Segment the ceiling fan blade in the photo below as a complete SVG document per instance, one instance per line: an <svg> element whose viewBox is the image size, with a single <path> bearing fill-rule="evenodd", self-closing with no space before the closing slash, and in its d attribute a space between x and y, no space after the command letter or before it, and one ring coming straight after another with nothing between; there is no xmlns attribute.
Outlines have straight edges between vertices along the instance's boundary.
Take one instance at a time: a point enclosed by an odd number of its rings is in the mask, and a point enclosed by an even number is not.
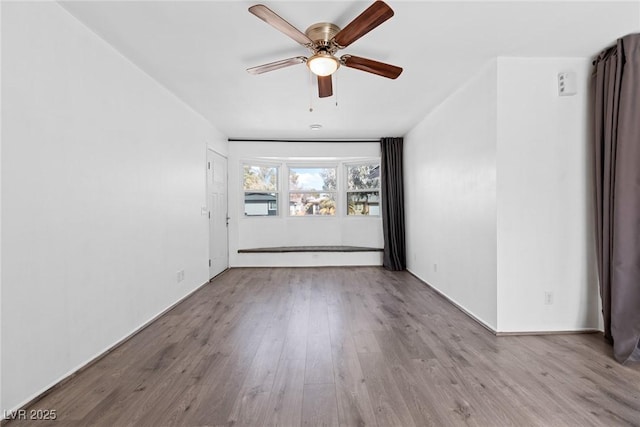
<svg viewBox="0 0 640 427"><path fill-rule="evenodd" d="M297 56L299 57L295 57L261 65L255 67L249 68L246 71L251 74L260 74L271 71L302 63L306 62L307 58L302 56Z"/></svg>
<svg viewBox="0 0 640 427"><path fill-rule="evenodd" d="M307 36L263 4L259 4L250 7L248 11L261 19L265 22L291 38L302 45L306 46L313 44L313 41Z"/></svg>
<svg viewBox="0 0 640 427"><path fill-rule="evenodd" d="M402 72L403 68L365 58L349 55L343 55L341 58L341 63L347 67L348 67L375 74L392 79L396 79Z"/></svg>
<svg viewBox="0 0 640 427"><path fill-rule="evenodd" d="M326 76L318 76L318 81L319 97L322 98L329 97L333 95L332 84L332 75Z"/></svg>
<svg viewBox="0 0 640 427"><path fill-rule="evenodd" d="M334 37L333 41L342 48L346 47L384 22L389 19L394 15L393 11L387 4L380 0L378 0L369 7L346 26Z"/></svg>

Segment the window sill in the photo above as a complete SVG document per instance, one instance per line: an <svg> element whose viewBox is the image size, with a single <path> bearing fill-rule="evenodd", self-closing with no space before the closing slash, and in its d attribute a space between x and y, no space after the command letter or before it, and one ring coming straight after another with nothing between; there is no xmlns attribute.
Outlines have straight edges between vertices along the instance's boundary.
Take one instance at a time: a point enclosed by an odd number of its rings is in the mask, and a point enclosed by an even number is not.
<svg viewBox="0 0 640 427"><path fill-rule="evenodd" d="M249 249L239 249L237 253L278 253L301 252L383 252L382 248L363 247L353 246L290 246L288 247L253 248Z"/></svg>

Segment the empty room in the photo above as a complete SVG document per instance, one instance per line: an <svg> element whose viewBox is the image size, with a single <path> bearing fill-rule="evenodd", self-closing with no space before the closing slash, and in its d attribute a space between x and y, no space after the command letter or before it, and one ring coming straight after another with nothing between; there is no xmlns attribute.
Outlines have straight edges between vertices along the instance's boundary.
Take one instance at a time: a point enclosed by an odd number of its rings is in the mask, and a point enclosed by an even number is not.
<svg viewBox="0 0 640 427"><path fill-rule="evenodd" d="M0 426L640 426L640 1L266 1L1 1L0 300Z"/></svg>

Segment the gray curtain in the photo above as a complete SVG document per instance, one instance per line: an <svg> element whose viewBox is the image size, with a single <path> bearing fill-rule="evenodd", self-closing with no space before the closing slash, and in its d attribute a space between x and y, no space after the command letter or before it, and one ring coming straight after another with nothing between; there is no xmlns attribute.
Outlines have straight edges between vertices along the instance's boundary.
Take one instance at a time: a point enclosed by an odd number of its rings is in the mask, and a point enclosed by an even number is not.
<svg viewBox="0 0 640 427"><path fill-rule="evenodd" d="M382 201L381 199L384 243L383 265L387 270L404 270L406 266L405 245L404 200L403 171L403 138L394 138L388 137L381 139L381 183Z"/></svg>
<svg viewBox="0 0 640 427"><path fill-rule="evenodd" d="M600 286L606 339L613 344L614 357L621 363L640 361L640 125L640 33L619 38L616 45L602 52L594 62L594 127L597 250Z"/></svg>

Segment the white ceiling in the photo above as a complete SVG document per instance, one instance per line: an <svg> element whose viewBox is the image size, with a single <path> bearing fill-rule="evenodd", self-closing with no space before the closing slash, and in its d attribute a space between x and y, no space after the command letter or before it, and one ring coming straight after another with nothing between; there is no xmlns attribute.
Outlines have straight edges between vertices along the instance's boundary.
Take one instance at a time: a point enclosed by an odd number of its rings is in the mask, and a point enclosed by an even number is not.
<svg viewBox="0 0 640 427"><path fill-rule="evenodd" d="M554 57L591 57L623 35L640 30L640 2L469 2L399 1L387 0L396 13L394 17L338 54L350 53L402 66L405 72L395 81L344 67L337 71L334 87L337 97L318 99L314 80L312 88L308 69L302 64L256 76L246 73L245 68L308 53L305 49L249 13L246 8L258 2L238 1L113 1L63 2L62 6L142 69L210 121L227 136L233 138L373 138L403 135L483 66L497 56ZM277 1L264 0L265 4L302 31L315 22L328 21L343 27L369 5L372 1ZM312 133L308 126L314 123L323 124L323 130ZM314 112L309 112L310 101Z"/></svg>

